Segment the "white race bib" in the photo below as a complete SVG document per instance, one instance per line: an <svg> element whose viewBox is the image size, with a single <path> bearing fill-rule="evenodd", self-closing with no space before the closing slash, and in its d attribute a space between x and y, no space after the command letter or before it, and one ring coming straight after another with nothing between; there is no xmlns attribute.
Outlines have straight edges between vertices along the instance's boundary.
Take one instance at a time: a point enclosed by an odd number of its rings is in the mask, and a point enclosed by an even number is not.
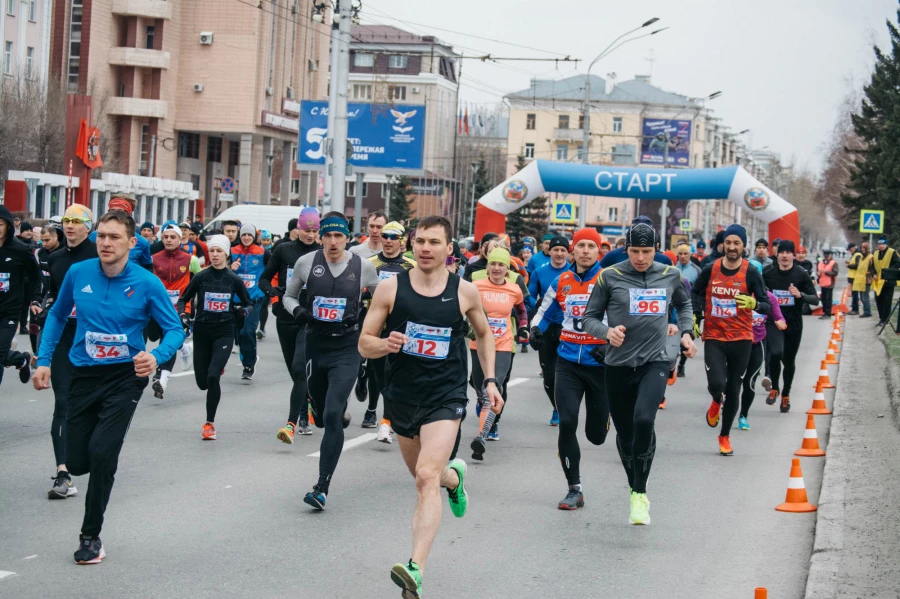
<svg viewBox="0 0 900 599"><path fill-rule="evenodd" d="M284 284L285 288L287 287L287 286L290 282L293 276L294 268L290 267L286 269L286 280Z"/></svg>
<svg viewBox="0 0 900 599"><path fill-rule="evenodd" d="M424 358L442 360L448 358L452 329L448 327L435 327L408 322L405 333L409 339L404 345L402 351L407 354Z"/></svg>
<svg viewBox="0 0 900 599"><path fill-rule="evenodd" d="M508 324L508 319L500 318L494 318L488 317L488 322L493 335L496 339L502 336L507 332Z"/></svg>
<svg viewBox="0 0 900 599"><path fill-rule="evenodd" d="M255 287L256 283L255 276L251 274L240 274L239 276L243 281L245 288L250 289Z"/></svg>
<svg viewBox="0 0 900 599"><path fill-rule="evenodd" d="M795 298L789 291L783 290L773 290L773 294L776 296L777 302L779 306L791 306L795 305Z"/></svg>
<svg viewBox="0 0 900 599"><path fill-rule="evenodd" d="M584 333L584 316L586 312L586 308L590 297L589 293L585 294L570 294L566 296L565 303L565 316L563 325L564 329L580 333Z"/></svg>
<svg viewBox="0 0 900 599"><path fill-rule="evenodd" d="M10 288L10 273L4 273L0 272L0 292L8 292Z"/></svg>
<svg viewBox="0 0 900 599"><path fill-rule="evenodd" d="M712 312L711 316L719 318L732 318L737 316L737 310L736 299L730 298L726 299L713 296L711 299L712 308Z"/></svg>
<svg viewBox="0 0 900 599"><path fill-rule="evenodd" d="M752 325L755 327L764 326L766 322L767 316L759 313L755 311L752 311Z"/></svg>
<svg viewBox="0 0 900 599"><path fill-rule="evenodd" d="M167 290L168 295L170 300L173 305L177 305L178 301L180 297L180 291L176 290Z"/></svg>
<svg viewBox="0 0 900 599"><path fill-rule="evenodd" d="M396 277L400 273L398 272L379 271L378 274L379 281L382 281Z"/></svg>
<svg viewBox="0 0 900 599"><path fill-rule="evenodd" d="M343 321L347 300L346 298L328 298L320 296L315 296L313 303L313 317L317 320L325 322L339 322Z"/></svg>
<svg viewBox="0 0 900 599"><path fill-rule="evenodd" d="M667 311L667 290L662 288L644 289L632 288L630 290L629 314L633 316L665 316Z"/></svg>
<svg viewBox="0 0 900 599"><path fill-rule="evenodd" d="M231 294L225 293L217 293L205 292L204 297L204 310L210 312L215 312L220 313L227 312L229 309L231 298Z"/></svg>
<svg viewBox="0 0 900 599"><path fill-rule="evenodd" d="M130 357L127 335L123 334L112 334L92 332L88 331L85 335L85 340L86 352L92 359L99 360L109 360L126 357Z"/></svg>

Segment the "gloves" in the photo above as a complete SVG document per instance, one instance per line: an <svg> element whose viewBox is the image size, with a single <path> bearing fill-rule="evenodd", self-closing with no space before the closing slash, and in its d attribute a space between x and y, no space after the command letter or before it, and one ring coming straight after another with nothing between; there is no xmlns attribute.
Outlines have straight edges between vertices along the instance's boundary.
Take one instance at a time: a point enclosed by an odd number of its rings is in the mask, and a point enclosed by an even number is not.
<svg viewBox="0 0 900 599"><path fill-rule="evenodd" d="M253 306L247 306L245 307L241 305L234 304L232 310L235 314L241 317L246 318L252 312Z"/></svg>
<svg viewBox="0 0 900 599"><path fill-rule="evenodd" d="M529 330L526 326L518 327L517 334L517 338L518 342L523 344L529 342L530 334Z"/></svg>
<svg viewBox="0 0 900 599"><path fill-rule="evenodd" d="M741 309L748 309L752 310L756 308L757 302L754 297L746 295L738 294L735 299L737 307Z"/></svg>
<svg viewBox="0 0 900 599"><path fill-rule="evenodd" d="M530 332L530 336L529 343L532 348L537 351L541 349L543 341L543 334L538 327L532 327Z"/></svg>
<svg viewBox="0 0 900 599"><path fill-rule="evenodd" d="M190 316L186 313L180 314L181 324L183 328L186 335L190 335L191 329L191 321Z"/></svg>
<svg viewBox="0 0 900 599"><path fill-rule="evenodd" d="M699 339L701 336L700 324L699 324L696 313L693 316L693 333L695 339Z"/></svg>
<svg viewBox="0 0 900 599"><path fill-rule="evenodd" d="M310 314L304 306L300 305L294 310L292 315L296 323L300 326L305 326L309 322L310 318Z"/></svg>
<svg viewBox="0 0 900 599"><path fill-rule="evenodd" d="M588 353L599 363L604 365L607 351L607 344L601 344L596 346Z"/></svg>

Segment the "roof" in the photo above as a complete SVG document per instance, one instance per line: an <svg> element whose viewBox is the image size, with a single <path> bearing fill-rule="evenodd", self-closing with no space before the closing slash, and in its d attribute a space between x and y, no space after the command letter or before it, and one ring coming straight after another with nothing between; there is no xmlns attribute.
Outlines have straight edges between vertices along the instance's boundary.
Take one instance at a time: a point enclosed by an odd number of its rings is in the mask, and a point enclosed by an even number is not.
<svg viewBox="0 0 900 599"><path fill-rule="evenodd" d="M353 25L351 29L351 41L355 43L408 44L412 45L433 44L445 47L449 49L451 45L431 35L417 35L390 25Z"/></svg>
<svg viewBox="0 0 900 599"><path fill-rule="evenodd" d="M698 107L702 104L695 99L663 90L645 81L636 79L616 84L609 93L605 94L606 80L596 75L590 75L591 102L635 102L673 106ZM555 100L583 100L587 75L576 75L560 80L546 80L534 79L528 89L506 95L506 98Z"/></svg>

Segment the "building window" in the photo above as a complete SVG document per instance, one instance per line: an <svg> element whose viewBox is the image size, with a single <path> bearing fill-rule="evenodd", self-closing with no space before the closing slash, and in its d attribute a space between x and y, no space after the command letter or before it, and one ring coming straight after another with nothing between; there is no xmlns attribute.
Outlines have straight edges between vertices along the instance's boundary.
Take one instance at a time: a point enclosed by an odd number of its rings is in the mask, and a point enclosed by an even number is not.
<svg viewBox="0 0 900 599"><path fill-rule="evenodd" d="M346 197L355 197L356 189L356 181L351 181L346 183ZM362 194L363 198L367 197L368 193L368 183L363 181Z"/></svg>
<svg viewBox="0 0 900 599"><path fill-rule="evenodd" d="M580 114L582 115L579 115L578 125L578 129L583 130L584 126L584 114Z"/></svg>
<svg viewBox="0 0 900 599"><path fill-rule="evenodd" d="M621 133L622 131L622 117L614 117L613 120L613 129L612 129L614 133Z"/></svg>
<svg viewBox="0 0 900 599"><path fill-rule="evenodd" d="M353 99L358 100L372 100L372 86L365 84L353 84Z"/></svg>
<svg viewBox="0 0 900 599"><path fill-rule="evenodd" d="M389 59L389 68L402 69L407 68L408 64L408 55L392 55Z"/></svg>
<svg viewBox="0 0 900 599"><path fill-rule="evenodd" d="M72 5L70 23L68 64L67 73L67 91L71 93L77 93L79 85L80 57L80 47L82 27L83 8L83 4L82 0L72 0Z"/></svg>
<svg viewBox="0 0 900 599"><path fill-rule="evenodd" d="M36 0L30 0L29 5L29 20L36 23Z"/></svg>
<svg viewBox="0 0 900 599"><path fill-rule="evenodd" d="M146 26L146 40L145 49L153 49L154 47L155 30L155 26Z"/></svg>
<svg viewBox="0 0 900 599"><path fill-rule="evenodd" d="M7 0L7 14L11 16L15 16L15 8L16 2L19 0Z"/></svg>
<svg viewBox="0 0 900 599"><path fill-rule="evenodd" d="M526 130L534 130L536 126L536 114L532 113L528 113L526 116Z"/></svg>
<svg viewBox="0 0 900 599"><path fill-rule="evenodd" d="M361 67L365 68L374 66L374 55L372 54L355 53L354 58L354 67Z"/></svg>
<svg viewBox="0 0 900 599"><path fill-rule="evenodd" d="M220 137L208 136L207 161L211 162L222 163L222 138Z"/></svg>
<svg viewBox="0 0 900 599"><path fill-rule="evenodd" d="M28 47L26 54L26 78L29 80L33 79L33 75L34 55L35 49L32 47Z"/></svg>
<svg viewBox="0 0 900 599"><path fill-rule="evenodd" d="M534 143L526 143L524 149L524 159L534 159Z"/></svg>
<svg viewBox="0 0 900 599"><path fill-rule="evenodd" d="M141 124L140 147L140 152L139 175L142 176L150 176L149 171L149 163L148 159L149 155L149 145L150 139L149 128L149 124Z"/></svg>
<svg viewBox="0 0 900 599"><path fill-rule="evenodd" d="M191 182L193 190L198 191L200 190L200 175L191 175Z"/></svg>
<svg viewBox="0 0 900 599"><path fill-rule="evenodd" d="M180 132L179 134L178 155L179 158L190 158L199 159L200 135L195 133Z"/></svg>
<svg viewBox="0 0 900 599"><path fill-rule="evenodd" d="M607 207L607 222L615 222L619 220L618 215L618 207Z"/></svg>
<svg viewBox="0 0 900 599"><path fill-rule="evenodd" d="M569 129L569 115L560 115L558 118L558 129Z"/></svg>
<svg viewBox="0 0 900 599"><path fill-rule="evenodd" d="M392 100L397 100L406 101L406 86L389 86L389 98Z"/></svg>
<svg viewBox="0 0 900 599"><path fill-rule="evenodd" d="M292 179L291 182L291 193L294 194L299 194L300 192L300 179Z"/></svg>
<svg viewBox="0 0 900 599"><path fill-rule="evenodd" d="M568 144L558 144L557 147L557 160L568 160Z"/></svg>
<svg viewBox="0 0 900 599"><path fill-rule="evenodd" d="M13 42L8 41L5 43L4 66L4 73L8 75L12 74L13 48Z"/></svg>
<svg viewBox="0 0 900 599"><path fill-rule="evenodd" d="M583 145L578 145L576 149L576 152L577 160L581 161L583 158Z"/></svg>

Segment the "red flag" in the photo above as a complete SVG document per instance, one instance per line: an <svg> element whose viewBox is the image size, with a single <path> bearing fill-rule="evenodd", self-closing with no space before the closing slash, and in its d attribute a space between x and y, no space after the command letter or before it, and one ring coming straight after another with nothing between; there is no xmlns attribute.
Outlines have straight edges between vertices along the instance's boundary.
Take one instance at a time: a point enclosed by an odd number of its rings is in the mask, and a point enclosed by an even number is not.
<svg viewBox="0 0 900 599"><path fill-rule="evenodd" d="M463 133L463 115L461 107L459 111L458 122L458 133L461 134Z"/></svg>
<svg viewBox="0 0 900 599"><path fill-rule="evenodd" d="M79 129L75 152L75 156L82 159L82 161L86 161L86 154L85 150L87 145L88 129L85 119L81 119Z"/></svg>
<svg viewBox="0 0 900 599"><path fill-rule="evenodd" d="M465 134L469 136L469 122L468 107L466 107L464 121L464 126Z"/></svg>
<svg viewBox="0 0 900 599"><path fill-rule="evenodd" d="M88 128L85 119L81 119L75 153L76 157L80 158L87 168L93 169L101 167L103 164L100 154L100 130L96 127Z"/></svg>

